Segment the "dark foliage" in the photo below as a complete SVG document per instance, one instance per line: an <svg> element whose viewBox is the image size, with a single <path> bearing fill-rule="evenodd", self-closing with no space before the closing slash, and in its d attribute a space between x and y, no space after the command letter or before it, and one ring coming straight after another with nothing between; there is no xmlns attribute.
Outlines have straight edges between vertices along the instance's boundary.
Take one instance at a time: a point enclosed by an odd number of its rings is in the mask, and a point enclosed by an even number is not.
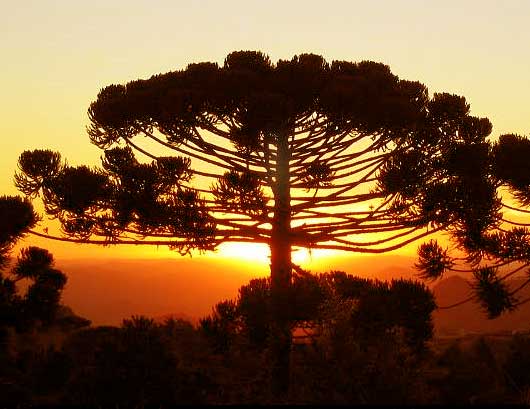
<svg viewBox="0 0 530 409"><path fill-rule="evenodd" d="M420 277L426 280L432 280L441 278L444 272L455 264L449 255L447 249L444 250L436 241L432 240L427 243L420 245L418 249L418 261L415 265L420 272Z"/></svg>
<svg viewBox="0 0 530 409"><path fill-rule="evenodd" d="M291 287L290 308L285 312L293 329L299 327L314 328L322 319L321 314L328 303L339 302L353 303L349 318L349 326L355 330L358 345L368 345L375 340L397 330L403 332L404 340L409 347L421 350L433 334L431 314L436 307L431 293L423 284L407 280L395 280L390 283L373 280L362 279L340 272L314 275L307 273L296 276ZM201 327L218 352L226 351L239 341L261 349L266 348L270 340L272 323L270 279L254 279L239 289L239 297L233 301L224 301L216 305L212 314L201 321Z"/></svg>
<svg viewBox="0 0 530 409"><path fill-rule="evenodd" d="M15 196L2 196L0 199L0 268L5 268L9 260L9 253L15 243L30 229L35 226L38 220L37 214L34 212L33 207L29 201Z"/></svg>
<svg viewBox="0 0 530 409"><path fill-rule="evenodd" d="M106 405L118 404L125 405L163 405L203 403L210 381L199 369L193 369L192 365L184 365L180 358L187 353L193 353L194 332L187 323L173 321L160 325L145 317L133 317L124 321L121 328L108 328L90 329L77 333L64 347L64 352L75 365L66 386L67 393L64 397L65 401L73 404ZM174 350L183 337L189 350Z"/></svg>
<svg viewBox="0 0 530 409"><path fill-rule="evenodd" d="M22 338L31 337L31 333L48 329L56 322L57 314L60 309L60 296L66 282L66 276L54 267L54 258L47 250L32 246L21 250L18 260L11 266L10 253L16 242L36 224L37 218L32 206L28 201L17 197L2 196L0 200L0 394L0 403L24 404L30 402L34 396L44 391L56 390L63 386L68 372L65 368L64 356L53 351L39 353L34 346L24 349ZM81 326L90 324L87 320L74 322L70 319L70 324ZM23 292L19 283L24 280L27 288ZM68 324L63 318L62 325ZM71 313L69 318L76 318Z"/></svg>
<svg viewBox="0 0 530 409"><path fill-rule="evenodd" d="M60 294L66 282L66 275L53 268L54 258L47 250L35 247L29 247L21 250L19 258L13 267L9 268L10 252L15 243L37 223L37 217L30 202L18 197L2 196L0 200L0 333L1 353L6 352L7 333L9 328L14 328L20 331L27 330L37 323L45 325L51 322L59 305ZM17 282L26 278L30 283L24 295L17 288Z"/></svg>
<svg viewBox="0 0 530 409"><path fill-rule="evenodd" d="M70 333L63 342L43 349L34 341L19 343L18 352L3 361L2 403L59 404L102 406L168 406L186 404L261 404L282 403L295 404L398 405L441 404L445 405L527 403L528 379L526 367L528 344L527 335L518 335L500 344L492 343L497 337L472 341L456 340L449 347L437 346L439 340L425 344L423 349L416 348L418 338L424 337L424 330L410 325L418 311L427 311L426 293L416 284L402 280L386 284L356 278L343 273L316 275L308 287L318 282L323 300L318 308L309 337L294 342L291 352L291 387L288 394L280 398L271 394L268 384L271 365L268 345L259 346L246 330L244 322L237 303L223 302L216 307L213 321L224 321L217 329L230 335L224 348L219 348L203 323L198 329L184 321L174 320L158 323L145 317L132 317L117 327L86 328ZM259 280L247 285L258 294L267 294L266 280ZM390 299L389 308L381 316L373 307ZM407 304L395 304L396 299L416 300ZM384 315L394 322L384 325L380 319ZM244 297L251 301L254 291L250 290ZM404 312L390 315L391 308ZM245 308L252 310L252 303L246 303ZM373 319L373 325L369 325L367 319Z"/></svg>
<svg viewBox="0 0 530 409"><path fill-rule="evenodd" d="M258 177L249 172L245 172L239 173L235 171L231 171L224 174L212 188L212 192L219 203L231 210L252 216L262 216L266 215L266 204L268 200L263 193Z"/></svg>
<svg viewBox="0 0 530 409"><path fill-rule="evenodd" d="M504 367L510 386L523 395L529 391L530 391L530 373L528 369L530 365L530 337L519 335L515 335L509 344L509 352Z"/></svg>
<svg viewBox="0 0 530 409"><path fill-rule="evenodd" d="M525 206L530 205L530 165L527 159L530 152L530 140L518 135L508 134L500 136L498 143L494 145L495 173L499 179L510 186L514 190L516 198Z"/></svg>
<svg viewBox="0 0 530 409"><path fill-rule="evenodd" d="M491 268L482 268L475 272L474 274L476 282L475 287L479 299L482 303L483 307L487 312L489 318L495 318L503 312L507 310L513 310L516 301L506 284L501 281L496 271Z"/></svg>
<svg viewBox="0 0 530 409"><path fill-rule="evenodd" d="M1 305L0 315L2 319L1 328L11 327L19 331L28 331L36 325L47 326L54 322L55 316L60 304L60 297L67 280L66 276L60 271L53 268L54 261L52 256L47 250L35 247L22 248L19 259L10 272L1 272L7 276L1 278ZM22 279L29 279L29 284L24 294L17 291L16 283Z"/></svg>
<svg viewBox="0 0 530 409"><path fill-rule="evenodd" d="M453 235L457 249L465 251L467 263L471 264L474 281L475 297L491 319L513 310L524 300L518 300L516 294L530 282L529 278L520 287L512 291L507 288L505 281L508 277L521 271L530 265L530 238L527 230L529 209L530 176L527 155L530 150L530 141L523 136L508 134L500 136L498 142L488 145L483 143L472 149L465 146L455 146L448 154L449 169L461 175L466 184L462 191L468 197L460 203L462 217L455 227ZM454 260L436 242L432 241L419 247L419 262L417 266L424 278L438 278L446 271L459 270ZM504 194L502 201L493 198L491 192L496 189ZM460 271L469 270L469 267L460 267Z"/></svg>

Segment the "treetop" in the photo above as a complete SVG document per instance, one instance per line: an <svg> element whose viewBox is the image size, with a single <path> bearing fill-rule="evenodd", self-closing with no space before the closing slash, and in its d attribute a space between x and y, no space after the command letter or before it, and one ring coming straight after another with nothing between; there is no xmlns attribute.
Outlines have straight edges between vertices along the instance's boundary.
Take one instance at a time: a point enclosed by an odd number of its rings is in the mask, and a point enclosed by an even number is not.
<svg viewBox="0 0 530 409"><path fill-rule="evenodd" d="M149 79L132 81L124 85L109 85L101 90L96 101L89 106L91 125L89 131L93 141L101 147L106 147L120 137L129 137L137 133L139 128L154 127L178 140L185 140L195 126L207 128L223 125L230 128L229 137L235 144L248 145L262 134L275 133L287 129L294 129L302 118L315 114L326 117L329 131L355 130L366 133L402 129L412 125L425 110L428 102L427 88L418 82L401 80L391 72L387 65L368 61L356 63L342 61L326 62L320 55L304 54L273 64L267 56L260 52L241 51L228 54L222 67L210 62L190 64L186 69L153 76ZM433 100L437 109L444 110L444 97Z"/></svg>

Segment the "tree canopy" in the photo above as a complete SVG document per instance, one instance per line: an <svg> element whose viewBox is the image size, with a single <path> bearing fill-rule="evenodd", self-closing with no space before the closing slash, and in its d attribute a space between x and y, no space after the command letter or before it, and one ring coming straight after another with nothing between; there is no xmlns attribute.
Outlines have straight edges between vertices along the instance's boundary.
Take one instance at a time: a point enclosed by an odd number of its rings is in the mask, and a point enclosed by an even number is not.
<svg viewBox="0 0 530 409"><path fill-rule="evenodd" d="M223 66L212 63L190 64L186 69L102 89L96 101L90 105L88 131L92 142L104 150L101 168L73 167L61 162L60 154L41 150L21 154L16 185L27 195L42 193L47 212L60 220L66 235L84 240L100 236L110 243L146 241L171 246L185 253L192 248L211 249L226 241L270 242L282 206L287 206L288 240L291 246L378 253L396 249L433 231L477 220L475 230L489 226L498 204L495 188L482 165L489 148L485 140L492 128L488 119L470 116L465 98L441 93L429 98L425 85L397 78L386 65L367 61L358 63L335 61L329 65L320 55L304 54L274 64L261 52L235 52L228 55ZM166 148L172 156L157 155L149 141ZM135 153L149 160L137 160Z"/></svg>

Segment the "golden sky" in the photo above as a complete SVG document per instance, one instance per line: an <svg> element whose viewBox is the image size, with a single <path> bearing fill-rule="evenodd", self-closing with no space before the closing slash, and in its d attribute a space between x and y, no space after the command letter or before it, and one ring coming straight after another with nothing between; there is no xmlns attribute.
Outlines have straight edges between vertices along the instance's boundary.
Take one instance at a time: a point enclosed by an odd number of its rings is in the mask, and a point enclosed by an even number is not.
<svg viewBox="0 0 530 409"><path fill-rule="evenodd" d="M530 135L530 25L530 0L487 1L483 0L454 1L450 0L327 1L323 2L286 0L188 1L30 0L3 2L0 20L0 39L2 70L0 81L0 191L5 194L17 194L12 180L18 156L25 149L47 148L60 151L70 164L98 164L101 152L89 142L86 132L88 106L103 86L182 68L191 62L215 61L221 64L228 53L234 50L262 50L274 61L304 52L320 53L329 61L336 59L356 61L369 59L386 63L401 78L421 81L429 87L430 92L443 91L464 95L470 103L473 115L489 117L494 126L493 136L509 132ZM124 249L54 243L49 241L32 239L25 242L50 249L58 258L87 257L177 257L166 249L130 248ZM220 253L230 257L253 254L266 262L264 249L253 252L249 247L233 247ZM409 254L414 253L415 244L403 251Z"/></svg>

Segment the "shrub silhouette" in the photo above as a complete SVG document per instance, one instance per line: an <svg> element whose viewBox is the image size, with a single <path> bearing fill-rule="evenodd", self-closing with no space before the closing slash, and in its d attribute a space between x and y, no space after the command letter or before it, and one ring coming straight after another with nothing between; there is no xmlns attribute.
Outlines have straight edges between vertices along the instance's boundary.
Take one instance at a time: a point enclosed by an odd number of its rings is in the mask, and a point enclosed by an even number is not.
<svg viewBox="0 0 530 409"><path fill-rule="evenodd" d="M468 404L472 403L483 404L500 404L510 402L515 403L509 393L505 378L501 370L501 366L487 341L482 337L475 340L469 346L462 346L457 340L437 357L436 364L445 370L444 375L435 381L435 386L439 391L440 403L447 404Z"/></svg>
<svg viewBox="0 0 530 409"><path fill-rule="evenodd" d="M505 363L504 368L509 379L510 386L521 396L521 400L516 403L529 403L524 399L528 399L528 392L530 389L530 375L528 371L528 368L530 364L530 340L529 336L515 335L509 345L509 353Z"/></svg>
<svg viewBox="0 0 530 409"><path fill-rule="evenodd" d="M335 302L352 304L349 319L349 327L357 333L357 342L367 344L384 335L396 330L402 331L406 343L411 347L422 349L433 334L431 314L435 308L434 300L431 292L421 283L408 280L394 280L388 283L377 280L363 279L341 272L336 272L314 275L304 272L295 276L291 289L292 293L290 308L286 311L291 327L308 326L313 327L323 320L322 312L327 304ZM219 302L214 308L213 314L200 321L203 330L220 351L226 351L238 337L246 339L249 344L263 349L267 347L267 338L271 336L271 328L272 322L270 280L266 278L252 280L239 289L239 295L236 300Z"/></svg>
<svg viewBox="0 0 530 409"><path fill-rule="evenodd" d="M150 405L195 404L204 402L211 383L207 375L191 366L181 364L179 356L193 354L192 350L178 350L178 339L172 339L176 335L182 338L191 336L190 342L197 339L189 328L176 321L170 321L163 325L157 324L152 320L144 317L133 317L123 321L121 328L106 327L84 330L74 335L65 347L66 354L76 363L76 367L66 388L68 392L65 398L67 403L97 405L102 405L118 403L124 405Z"/></svg>

